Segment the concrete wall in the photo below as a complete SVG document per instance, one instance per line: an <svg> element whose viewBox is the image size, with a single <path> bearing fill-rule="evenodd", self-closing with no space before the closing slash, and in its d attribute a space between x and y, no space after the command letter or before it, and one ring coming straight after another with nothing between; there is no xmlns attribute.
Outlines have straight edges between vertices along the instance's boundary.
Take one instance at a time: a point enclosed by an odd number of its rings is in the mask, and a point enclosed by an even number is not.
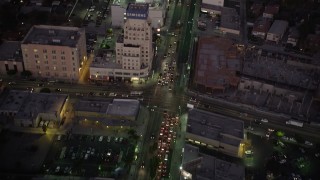
<svg viewBox="0 0 320 180"><path fill-rule="evenodd" d="M7 61L1 60L0 63L0 74L5 75L7 74L6 65L7 63L9 70L14 70L14 65L18 66L17 67L18 74L24 70L23 67L23 62L21 61Z"/></svg>

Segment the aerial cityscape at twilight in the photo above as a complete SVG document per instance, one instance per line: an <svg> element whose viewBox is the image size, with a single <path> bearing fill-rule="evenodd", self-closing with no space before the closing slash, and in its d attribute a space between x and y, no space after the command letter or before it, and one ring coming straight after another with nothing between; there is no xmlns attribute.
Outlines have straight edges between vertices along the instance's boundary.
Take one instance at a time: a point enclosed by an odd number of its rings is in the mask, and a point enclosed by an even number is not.
<svg viewBox="0 0 320 180"><path fill-rule="evenodd" d="M317 180L320 167L320 0L0 0L0 180L88 180L292 180Z"/></svg>

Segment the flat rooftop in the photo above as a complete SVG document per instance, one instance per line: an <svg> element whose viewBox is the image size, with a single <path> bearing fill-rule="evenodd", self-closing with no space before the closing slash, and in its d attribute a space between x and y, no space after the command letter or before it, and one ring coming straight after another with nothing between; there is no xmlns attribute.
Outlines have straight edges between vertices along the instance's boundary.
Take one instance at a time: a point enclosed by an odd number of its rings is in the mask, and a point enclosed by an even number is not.
<svg viewBox="0 0 320 180"><path fill-rule="evenodd" d="M109 105L109 104L113 102L110 100L80 100L75 104L74 109L75 107L75 111L82 111L93 112L102 113L106 113Z"/></svg>
<svg viewBox="0 0 320 180"><path fill-rule="evenodd" d="M18 112L21 107L26 99L27 99L31 92L27 91L11 90L5 98L4 101L1 102L0 109L2 111L7 111Z"/></svg>
<svg viewBox="0 0 320 180"><path fill-rule="evenodd" d="M22 44L34 44L47 45L62 46L66 46L75 47L81 35L85 35L85 33L84 29L75 27L52 26L42 25L36 25L31 28L22 42Z"/></svg>
<svg viewBox="0 0 320 180"><path fill-rule="evenodd" d="M205 111L197 109L193 109L189 111L188 115L187 132L193 134L207 138L217 140L221 142L235 146L238 146L244 137L244 126L243 122L232 118Z"/></svg>
<svg viewBox="0 0 320 180"><path fill-rule="evenodd" d="M193 175L191 176L195 178L193 179L202 180L207 180L211 179L222 180L243 180L245 177L245 170L244 166L229 162L219 159L213 156L212 156L202 153L199 152L199 148L191 145L187 143L184 147L183 160L183 162L182 162L184 170L185 170ZM194 166L188 166L188 163L192 161L196 163Z"/></svg>
<svg viewBox="0 0 320 180"><path fill-rule="evenodd" d="M230 8L224 7L221 12L221 23L220 27L225 28L236 30L239 30L240 28L240 18L238 13L236 9L232 8Z"/></svg>
<svg viewBox="0 0 320 180"><path fill-rule="evenodd" d="M0 46L0 61L5 60L3 61L17 60L21 60L22 62L21 47L21 42L19 41L4 41Z"/></svg>
<svg viewBox="0 0 320 180"><path fill-rule="evenodd" d="M266 55L262 54L260 49L257 51L253 51L247 54L247 57L244 62L243 69L243 74L248 76L279 83L288 86L300 87L310 89L315 89L318 87L320 74L316 69L302 68L288 63L288 61L295 61L295 58L290 56L274 55L276 56L266 54Z"/></svg>
<svg viewBox="0 0 320 180"><path fill-rule="evenodd" d="M140 107L140 103L138 100L132 99L114 99L112 103L108 105L107 113L108 115L121 116L137 116Z"/></svg>
<svg viewBox="0 0 320 180"><path fill-rule="evenodd" d="M275 20L272 25L271 28L270 28L268 33L277 34L284 34L286 30L288 27L288 22L283 20Z"/></svg>
<svg viewBox="0 0 320 180"><path fill-rule="evenodd" d="M40 113L60 113L61 110L68 96L69 95L63 94L43 93L30 93L28 97L26 98L15 118L26 118L31 117L29 118L35 117Z"/></svg>
<svg viewBox="0 0 320 180"><path fill-rule="evenodd" d="M102 56L95 57L90 66L91 69L91 67L94 68L103 68L118 69L122 69L122 65L115 62L115 58L113 57L108 57L107 54L105 54L101 57Z"/></svg>

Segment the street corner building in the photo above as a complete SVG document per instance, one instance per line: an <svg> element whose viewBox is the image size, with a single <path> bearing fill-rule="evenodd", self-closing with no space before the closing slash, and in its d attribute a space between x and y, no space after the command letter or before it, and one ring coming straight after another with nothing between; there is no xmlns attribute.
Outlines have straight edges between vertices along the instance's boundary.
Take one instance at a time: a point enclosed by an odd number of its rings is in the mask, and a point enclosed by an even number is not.
<svg viewBox="0 0 320 180"><path fill-rule="evenodd" d="M210 149L212 149L233 157L242 157L243 151L243 145L245 140L244 131L244 125L243 121L238 120L224 116L198 109L191 109L188 114L188 118L186 134L186 138L187 142L189 142L200 145L205 146Z"/></svg>
<svg viewBox="0 0 320 180"><path fill-rule="evenodd" d="M180 169L181 174L180 179L192 179L199 180L210 179L233 180L245 180L245 168L243 165L230 162L220 159L214 156L199 152L199 148L191 145L187 143L184 147L182 165Z"/></svg>
<svg viewBox="0 0 320 180"><path fill-rule="evenodd" d="M68 99L68 95L64 94L37 93L32 93L28 91L11 90L4 95L4 101L1 102L0 107L0 114L5 116L9 119L13 119L16 126L27 127L41 127L45 125L50 128L54 128L59 126L64 116L65 116Z"/></svg>
<svg viewBox="0 0 320 180"><path fill-rule="evenodd" d="M85 31L83 28L58 26L34 25L29 31L21 43L21 48L25 70L31 71L34 77L38 77L43 78L57 80L73 80L77 81L83 72L83 63L87 60Z"/></svg>

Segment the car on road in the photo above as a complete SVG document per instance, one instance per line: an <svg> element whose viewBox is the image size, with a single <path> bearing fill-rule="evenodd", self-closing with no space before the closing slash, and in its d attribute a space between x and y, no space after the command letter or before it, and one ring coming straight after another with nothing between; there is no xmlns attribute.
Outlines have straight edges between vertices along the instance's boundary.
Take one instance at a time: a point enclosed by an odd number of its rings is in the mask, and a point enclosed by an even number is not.
<svg viewBox="0 0 320 180"><path fill-rule="evenodd" d="M264 118L263 119L262 117L261 122L266 123L268 123L268 119Z"/></svg>

